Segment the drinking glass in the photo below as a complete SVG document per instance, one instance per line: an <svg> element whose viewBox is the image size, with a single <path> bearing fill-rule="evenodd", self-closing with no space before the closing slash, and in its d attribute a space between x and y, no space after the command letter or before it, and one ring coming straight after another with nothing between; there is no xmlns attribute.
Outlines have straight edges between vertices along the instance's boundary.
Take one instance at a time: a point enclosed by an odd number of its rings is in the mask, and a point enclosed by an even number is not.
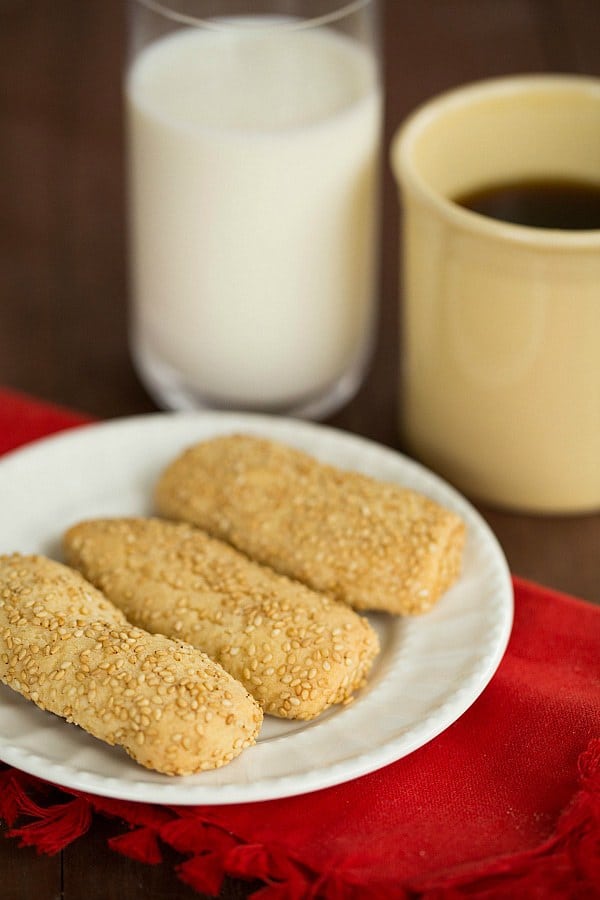
<svg viewBox="0 0 600 900"><path fill-rule="evenodd" d="M377 0L342 3L331 0L130 0L130 53L125 85L128 127L131 302L131 350L138 373L156 402L168 408L231 408L322 418L343 404L358 390L370 357L376 312L378 196L382 104Z"/></svg>

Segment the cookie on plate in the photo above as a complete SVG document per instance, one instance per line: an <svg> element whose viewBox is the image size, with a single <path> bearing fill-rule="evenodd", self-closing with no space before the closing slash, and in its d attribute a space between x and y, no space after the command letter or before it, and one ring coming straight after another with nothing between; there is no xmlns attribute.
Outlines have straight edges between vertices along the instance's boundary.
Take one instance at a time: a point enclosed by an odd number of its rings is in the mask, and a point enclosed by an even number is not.
<svg viewBox="0 0 600 900"><path fill-rule="evenodd" d="M235 546L252 558L358 609L370 609L402 614L418 614L430 609L459 575L465 534L464 523L457 515L417 492L353 472L345 471L320 462L305 453L279 443L249 435L227 435L208 440L189 448L165 469L155 492L158 511L167 518L186 521Z"/></svg>
<svg viewBox="0 0 600 900"><path fill-rule="evenodd" d="M152 635L129 624L123 615L77 572L42 556L0 555L0 680L38 705L78 725L107 744L120 746L141 765L169 775L185 775L225 765L254 742L263 719L260 707L238 682L194 646L159 635Z"/></svg>
<svg viewBox="0 0 600 900"><path fill-rule="evenodd" d="M64 537L65 557L122 610L130 621L147 630L181 638L204 650L245 686L267 713L285 718L310 719L332 705L346 701L364 682L378 650L378 637L368 622L346 606L251 561L238 551L194 528L157 519L129 519L93 520L73 526Z"/></svg>

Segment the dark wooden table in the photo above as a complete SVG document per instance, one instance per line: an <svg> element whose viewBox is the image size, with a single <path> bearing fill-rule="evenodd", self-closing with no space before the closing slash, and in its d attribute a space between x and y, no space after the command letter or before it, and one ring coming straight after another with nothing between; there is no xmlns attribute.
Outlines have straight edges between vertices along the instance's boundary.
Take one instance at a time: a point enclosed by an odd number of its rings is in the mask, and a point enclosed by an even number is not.
<svg viewBox="0 0 600 900"><path fill-rule="evenodd" d="M123 144L120 83L124 45L124 14L121 0L0 0L1 139L0 144L0 383L106 418L155 410L132 370L127 348ZM600 74L600 3L596 0L384 0L388 141L397 124L420 102L441 90L475 79L511 73L549 71ZM98 821L89 834L59 856L41 859L10 841L0 841L0 896L6 900L80 900L150 900L197 897L170 873L168 867L144 867L107 850L105 839L119 827ZM600 604L600 516L539 518L483 509L483 514L497 534L514 572ZM398 217L395 187L386 167L379 341L371 372L361 392L329 423L402 449L396 427L398 348L397 336ZM245 897L247 886L228 882L222 896Z"/></svg>

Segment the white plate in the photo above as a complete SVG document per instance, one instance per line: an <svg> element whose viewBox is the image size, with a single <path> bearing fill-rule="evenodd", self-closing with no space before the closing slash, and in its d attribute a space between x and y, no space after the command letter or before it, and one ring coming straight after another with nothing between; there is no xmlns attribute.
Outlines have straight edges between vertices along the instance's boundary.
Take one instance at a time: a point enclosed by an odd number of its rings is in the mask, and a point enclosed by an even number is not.
<svg viewBox="0 0 600 900"><path fill-rule="evenodd" d="M506 648L512 622L512 589L507 565L493 534L469 503L435 475L395 452L358 437L306 422L238 414L154 414L84 427L35 443L0 460L0 552L38 552L60 559L59 542L63 530L84 517L151 513L151 490L160 470L187 445L218 433L240 431L256 433L297 446L326 461L416 489L460 513L468 526L463 575L432 612L420 618L407 620L379 614L369 617L380 634L382 648L368 683L350 707L335 708L309 723L290 723L267 716L257 744L224 768L183 779L163 776L140 767L121 750L104 745L75 726L37 708L7 687L0 685L0 758L20 769L62 785L122 799L177 804L222 804L269 799L308 792L346 781L382 767L424 745L450 725L473 703L492 677Z"/></svg>

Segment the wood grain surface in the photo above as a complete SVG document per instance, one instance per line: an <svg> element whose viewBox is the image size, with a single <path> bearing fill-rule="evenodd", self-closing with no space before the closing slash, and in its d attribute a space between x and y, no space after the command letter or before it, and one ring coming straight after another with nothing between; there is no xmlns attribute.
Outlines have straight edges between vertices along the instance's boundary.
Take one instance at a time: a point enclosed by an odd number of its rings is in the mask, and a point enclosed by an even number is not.
<svg viewBox="0 0 600 900"><path fill-rule="evenodd" d="M127 347L127 299L121 75L125 43L125 15L122 0L0 0L0 99L2 138L0 145L0 383L104 418L155 410L132 368ZM596 0L383 0L386 97L386 147L396 126L417 104L436 93L471 80L511 73L549 71L600 74L600 3ZM17 848L15 841L0 840L0 896L6 900L156 900L198 897L178 881L166 866L143 866L109 851L105 841L120 826L98 820L88 835L50 860ZM532 517L482 508L516 573L600 604L600 516ZM398 247L400 226L395 186L386 164L384 180L381 299L377 350L368 378L356 398L328 422L402 450L397 430L398 368ZM249 893L246 884L227 882L221 896L239 899Z"/></svg>

